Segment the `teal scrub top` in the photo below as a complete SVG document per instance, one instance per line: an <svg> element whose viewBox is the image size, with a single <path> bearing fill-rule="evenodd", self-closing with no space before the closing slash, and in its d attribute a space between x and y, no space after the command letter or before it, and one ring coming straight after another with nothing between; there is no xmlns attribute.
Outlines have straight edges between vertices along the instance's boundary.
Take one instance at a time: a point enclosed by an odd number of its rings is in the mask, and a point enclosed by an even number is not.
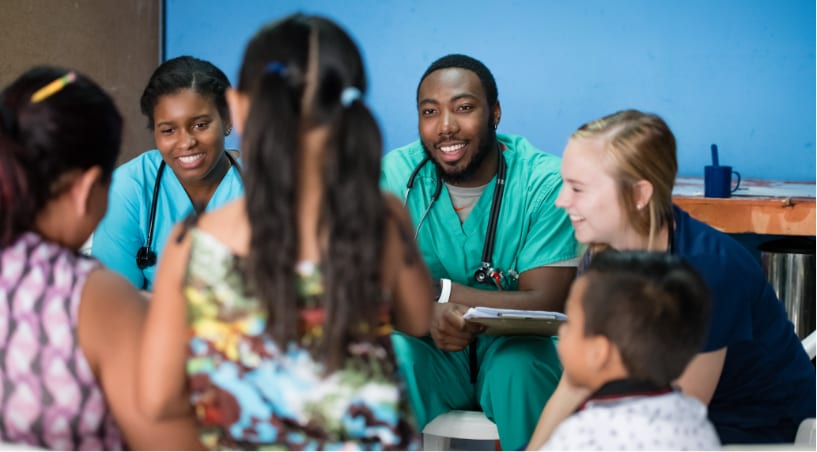
<svg viewBox="0 0 817 452"><path fill-rule="evenodd" d="M531 269L577 258L580 251L572 226L564 210L553 205L561 187L560 158L535 149L524 137L498 134L497 138L505 147L504 156L507 166L506 186L499 215L492 261L494 268L501 270L507 275L511 270L521 274ZM487 186L465 222L461 223L453 207L448 191L444 184L439 198L430 209L419 230L417 240L421 251L433 277L450 279L461 284L488 290L492 285L475 283L473 275L480 266L496 181L495 176ZM384 157L382 166L381 187L404 199L409 177L426 155L419 141L391 151ZM433 162L427 162L418 172L412 189L408 195L407 204L415 229L431 201L438 180ZM505 289L517 289L516 281Z"/></svg>
<svg viewBox="0 0 817 452"><path fill-rule="evenodd" d="M157 265L140 270L136 263L136 255L140 247L145 246L154 187L159 166L162 161L161 153L157 150L150 150L123 164L115 170L109 194L108 210L93 235L91 254L112 270L118 272L138 288L143 288L143 281L147 280L147 290L152 290L155 273L163 250L173 226L186 218L193 209L193 205L179 180L170 168L166 167L163 173L157 199L153 238L151 249L157 256ZM209 212L242 195L244 189L239 170L233 165L220 183L205 209Z"/></svg>

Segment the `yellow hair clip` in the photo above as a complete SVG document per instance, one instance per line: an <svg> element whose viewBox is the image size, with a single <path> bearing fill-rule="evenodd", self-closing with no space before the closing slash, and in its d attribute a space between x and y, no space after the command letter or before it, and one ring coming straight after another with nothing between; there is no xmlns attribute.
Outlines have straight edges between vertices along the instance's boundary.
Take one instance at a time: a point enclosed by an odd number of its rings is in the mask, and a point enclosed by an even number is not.
<svg viewBox="0 0 817 452"><path fill-rule="evenodd" d="M49 97L63 89L67 84L74 82L76 79L76 74L72 71L56 79L33 94L31 98L31 103L37 103Z"/></svg>

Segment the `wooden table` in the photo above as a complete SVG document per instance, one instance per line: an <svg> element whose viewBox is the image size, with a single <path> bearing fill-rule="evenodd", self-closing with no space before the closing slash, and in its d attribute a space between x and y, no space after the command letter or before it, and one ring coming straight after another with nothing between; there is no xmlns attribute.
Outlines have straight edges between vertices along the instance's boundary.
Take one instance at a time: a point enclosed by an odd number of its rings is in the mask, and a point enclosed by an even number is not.
<svg viewBox="0 0 817 452"><path fill-rule="evenodd" d="M779 235L813 236L817 233L815 223L815 182L792 182L757 180L743 180L739 189L733 193L731 198L707 198L703 196L703 178L677 178L673 194L673 201L695 218L727 233L749 233Z"/></svg>

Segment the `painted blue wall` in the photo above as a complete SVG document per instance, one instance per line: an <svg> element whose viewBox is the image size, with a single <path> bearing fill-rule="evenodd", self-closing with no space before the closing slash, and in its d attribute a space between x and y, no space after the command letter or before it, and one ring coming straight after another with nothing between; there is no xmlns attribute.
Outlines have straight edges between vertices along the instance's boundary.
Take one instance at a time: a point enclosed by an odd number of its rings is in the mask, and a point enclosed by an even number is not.
<svg viewBox="0 0 817 452"><path fill-rule="evenodd" d="M679 147L680 176L701 176L709 159L709 144L719 144L722 164L731 164L747 178L815 180L815 2L811 0L703 0L668 2L650 0L561 2L554 0L479 1L297 0L247 0L229 5L222 1L198 0L166 0L165 57L190 54L215 62L234 82L245 43L263 23L296 11L326 15L346 27L362 48L371 83L367 99L383 128L387 150L416 139L415 91L420 74L436 57L455 52L473 55L487 64L497 78L503 113L499 132L524 134L541 149L561 155L567 137L583 122L623 108L636 108L661 114L675 132Z"/></svg>

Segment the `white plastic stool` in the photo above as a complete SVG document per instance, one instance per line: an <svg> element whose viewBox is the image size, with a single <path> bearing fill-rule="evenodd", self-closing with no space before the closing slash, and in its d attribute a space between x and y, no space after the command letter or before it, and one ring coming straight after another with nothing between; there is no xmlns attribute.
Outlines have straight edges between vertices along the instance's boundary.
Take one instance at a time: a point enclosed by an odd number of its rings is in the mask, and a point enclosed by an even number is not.
<svg viewBox="0 0 817 452"><path fill-rule="evenodd" d="M423 449L427 451L432 450L449 450L451 438L456 438L474 440L490 440L497 441L499 437L496 425L486 417L482 411L467 411L455 410L437 416L423 428Z"/></svg>

